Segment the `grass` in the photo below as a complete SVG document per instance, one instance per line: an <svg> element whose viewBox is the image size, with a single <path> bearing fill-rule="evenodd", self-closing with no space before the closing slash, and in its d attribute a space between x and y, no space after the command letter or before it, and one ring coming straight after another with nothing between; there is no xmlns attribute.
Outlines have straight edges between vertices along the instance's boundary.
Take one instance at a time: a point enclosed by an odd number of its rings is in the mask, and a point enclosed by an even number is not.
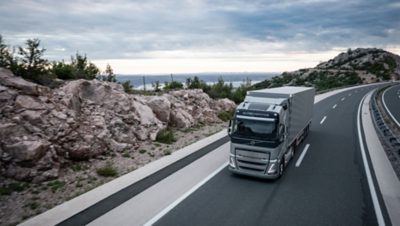
<svg viewBox="0 0 400 226"><path fill-rule="evenodd" d="M14 182L16 183L11 183L7 185L0 187L0 195L9 195L13 192L19 192L23 191L28 188L29 188L29 184L28 183L18 182Z"/></svg>
<svg viewBox="0 0 400 226"><path fill-rule="evenodd" d="M118 175L118 173L116 169L114 167L111 162L107 162L103 167L97 169L96 171L98 175L105 177L114 177Z"/></svg>
<svg viewBox="0 0 400 226"><path fill-rule="evenodd" d="M140 149L139 152L141 154L143 154L147 152L145 149Z"/></svg>
<svg viewBox="0 0 400 226"><path fill-rule="evenodd" d="M164 155L171 155L171 151L169 150L165 150L164 153Z"/></svg>
<svg viewBox="0 0 400 226"><path fill-rule="evenodd" d="M46 185L49 187L50 187L53 192L54 192L61 188L65 185L65 182L57 180L55 180L50 182Z"/></svg>
<svg viewBox="0 0 400 226"><path fill-rule="evenodd" d="M32 210L35 210L36 209L40 206L39 203L35 202L31 202L26 205Z"/></svg>
<svg viewBox="0 0 400 226"><path fill-rule="evenodd" d="M158 132L156 139L157 142L168 144L172 144L172 143L176 142L176 138L174 137L174 133L169 129L163 129Z"/></svg>
<svg viewBox="0 0 400 226"><path fill-rule="evenodd" d="M130 158L130 154L127 152L126 152L122 154L122 157L126 158Z"/></svg>
<svg viewBox="0 0 400 226"><path fill-rule="evenodd" d="M81 165L77 163L77 164L72 165L71 168L74 172L77 172L82 170L82 169Z"/></svg>

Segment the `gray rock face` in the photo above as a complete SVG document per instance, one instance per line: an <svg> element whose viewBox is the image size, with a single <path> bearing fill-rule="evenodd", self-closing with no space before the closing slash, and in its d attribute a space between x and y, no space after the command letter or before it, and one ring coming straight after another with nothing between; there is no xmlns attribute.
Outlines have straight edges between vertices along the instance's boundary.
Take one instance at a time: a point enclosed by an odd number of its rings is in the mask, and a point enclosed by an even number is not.
<svg viewBox="0 0 400 226"><path fill-rule="evenodd" d="M20 180L41 181L57 178L61 167L68 165L72 160L86 160L108 152L120 152L139 145L142 141L155 140L158 132L168 126L175 126L179 128L187 128L201 122L218 122L218 112L233 110L235 106L233 102L226 100L213 100L200 90L186 90L176 91L160 96L144 96L125 94L122 85L94 80L89 81L85 80L68 81L61 87L53 90L31 83L13 75L8 70L0 68L0 173L4 176L10 177Z"/></svg>

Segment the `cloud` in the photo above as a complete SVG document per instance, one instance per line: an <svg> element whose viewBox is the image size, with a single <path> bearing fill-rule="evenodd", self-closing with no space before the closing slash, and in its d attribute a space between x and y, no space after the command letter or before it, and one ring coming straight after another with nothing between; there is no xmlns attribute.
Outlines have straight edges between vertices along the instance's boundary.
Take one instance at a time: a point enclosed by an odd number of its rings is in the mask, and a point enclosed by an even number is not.
<svg viewBox="0 0 400 226"><path fill-rule="evenodd" d="M88 54L90 59L98 60L115 59L146 59L167 57L171 54L178 58L193 57L226 58L247 56L253 58L259 56L262 60L262 54L297 53L310 53L359 47L376 47L398 49L400 45L400 8L397 1L347 0L309 0L305 1L277 0L264 1L228 0L168 0L129 1L125 0L109 1L100 0L94 1L85 0L65 1L35 0L29 1L8 0L0 2L0 21L1 33L7 42L13 45L22 45L27 38L40 38L49 56L55 59L67 59L77 51Z"/></svg>

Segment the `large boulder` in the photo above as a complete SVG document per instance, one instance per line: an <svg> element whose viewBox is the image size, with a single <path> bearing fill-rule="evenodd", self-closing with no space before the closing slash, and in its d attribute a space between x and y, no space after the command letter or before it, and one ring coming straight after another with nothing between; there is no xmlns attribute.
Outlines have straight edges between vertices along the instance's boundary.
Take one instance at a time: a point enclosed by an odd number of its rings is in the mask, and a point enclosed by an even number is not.
<svg viewBox="0 0 400 226"><path fill-rule="evenodd" d="M5 145L4 147L4 151L8 153L13 157L14 161L18 163L21 162L33 162L38 160L45 155L50 145L50 143L46 141L42 140L36 140L34 141L21 141L17 143L9 145Z"/></svg>
<svg viewBox="0 0 400 226"><path fill-rule="evenodd" d="M156 115L158 119L164 122L168 123L170 118L171 103L170 102L167 97L163 96L153 96L155 97L150 97L147 102L148 106L151 108Z"/></svg>

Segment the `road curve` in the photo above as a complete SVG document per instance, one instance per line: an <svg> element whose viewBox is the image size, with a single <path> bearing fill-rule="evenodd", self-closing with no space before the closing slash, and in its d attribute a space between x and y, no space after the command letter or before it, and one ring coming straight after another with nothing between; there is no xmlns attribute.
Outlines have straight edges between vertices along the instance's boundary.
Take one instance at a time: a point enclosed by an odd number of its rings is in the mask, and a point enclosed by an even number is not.
<svg viewBox="0 0 400 226"><path fill-rule="evenodd" d="M391 87L385 90L382 96L383 102L386 110L398 126L400 127L400 84Z"/></svg>
<svg viewBox="0 0 400 226"><path fill-rule="evenodd" d="M282 178L275 181L267 181L233 175L228 170L224 169L154 224L157 225L377 225L377 219L375 215L357 137L357 109L362 97L376 86L370 86L351 90L337 94L317 103L314 107L314 113L311 131L308 137L298 149L294 161L291 162ZM304 157L302 153L307 145L307 151ZM302 155L301 164L296 164L299 160Z"/></svg>

